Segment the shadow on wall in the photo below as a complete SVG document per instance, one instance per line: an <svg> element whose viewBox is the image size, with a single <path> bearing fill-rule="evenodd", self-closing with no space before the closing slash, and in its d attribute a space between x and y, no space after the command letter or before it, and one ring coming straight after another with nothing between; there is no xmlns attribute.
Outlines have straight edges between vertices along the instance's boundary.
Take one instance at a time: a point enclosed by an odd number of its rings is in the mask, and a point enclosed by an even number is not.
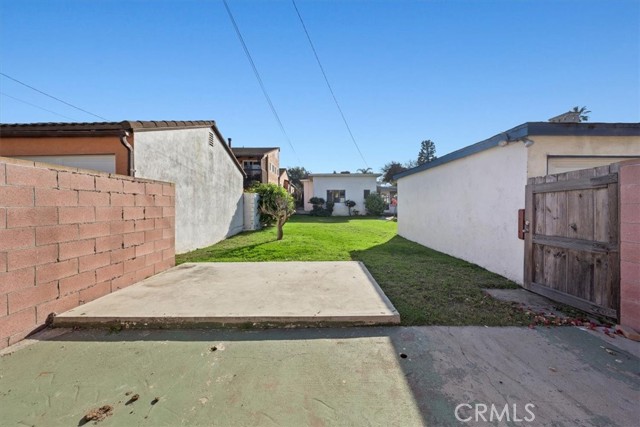
<svg viewBox="0 0 640 427"><path fill-rule="evenodd" d="M243 231L244 225L244 201L243 194L241 194L236 203L236 208L230 222L229 227L226 234L226 238L230 237L239 233Z"/></svg>

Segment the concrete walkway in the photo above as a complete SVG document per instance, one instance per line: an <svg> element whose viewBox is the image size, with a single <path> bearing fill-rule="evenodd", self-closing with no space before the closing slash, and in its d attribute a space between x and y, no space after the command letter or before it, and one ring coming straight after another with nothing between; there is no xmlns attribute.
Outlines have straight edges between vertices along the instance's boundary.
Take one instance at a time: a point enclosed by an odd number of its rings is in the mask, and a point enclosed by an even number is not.
<svg viewBox="0 0 640 427"><path fill-rule="evenodd" d="M187 263L179 266L134 285L54 317L54 327L97 326L108 324L125 324L130 327L160 327L179 326L184 327L238 325L280 326L375 325L400 323L400 316L361 262L271 262L267 263Z"/></svg>
<svg viewBox="0 0 640 427"><path fill-rule="evenodd" d="M254 331L226 330L190 330L174 331L132 330L115 333L84 329L8 350L14 353L0 357L0 403L1 425L74 426L82 424L85 413L106 405L108 414L97 426L419 426L487 425L586 426L635 426L640 418L640 360L575 327L562 327L549 329L464 327L373 327L369 328L277 329ZM508 403L509 420L475 423L475 404L494 405L501 414ZM458 417L474 420L462 424L454 417L459 404ZM532 422L516 421L531 417L536 416ZM482 415L489 419L490 409Z"/></svg>

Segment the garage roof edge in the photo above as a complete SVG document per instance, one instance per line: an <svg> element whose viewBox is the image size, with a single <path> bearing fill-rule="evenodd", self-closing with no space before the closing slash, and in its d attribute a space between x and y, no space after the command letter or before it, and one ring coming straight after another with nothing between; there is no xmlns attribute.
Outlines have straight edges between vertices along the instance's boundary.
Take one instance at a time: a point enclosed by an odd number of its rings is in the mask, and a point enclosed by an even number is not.
<svg viewBox="0 0 640 427"><path fill-rule="evenodd" d="M500 141L512 142L524 137L538 135L550 136L554 135L561 136L640 136L640 123L563 123L541 122L527 122L484 140L457 150L435 160L397 174L393 176L394 181L404 177L436 167L481 152L499 145Z"/></svg>

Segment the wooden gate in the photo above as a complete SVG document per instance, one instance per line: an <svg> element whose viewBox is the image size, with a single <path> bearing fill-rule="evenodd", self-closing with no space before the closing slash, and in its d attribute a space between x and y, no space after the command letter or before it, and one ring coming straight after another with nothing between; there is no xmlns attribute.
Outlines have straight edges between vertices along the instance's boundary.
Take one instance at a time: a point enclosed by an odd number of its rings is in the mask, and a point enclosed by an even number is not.
<svg viewBox="0 0 640 427"><path fill-rule="evenodd" d="M618 164L535 178L530 178L526 187L524 288L587 312L614 318L618 317L620 292L619 265L618 172Z"/></svg>

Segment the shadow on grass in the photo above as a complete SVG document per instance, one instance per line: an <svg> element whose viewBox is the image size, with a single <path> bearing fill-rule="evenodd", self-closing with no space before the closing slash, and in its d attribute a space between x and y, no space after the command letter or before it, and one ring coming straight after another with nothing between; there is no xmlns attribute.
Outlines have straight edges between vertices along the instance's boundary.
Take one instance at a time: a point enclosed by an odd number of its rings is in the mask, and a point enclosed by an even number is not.
<svg viewBox="0 0 640 427"><path fill-rule="evenodd" d="M294 215L288 220L294 223L329 223L327 224L336 223L342 223L354 221L377 221L384 220L379 217L369 216L342 216L320 217L308 215Z"/></svg>
<svg viewBox="0 0 640 427"><path fill-rule="evenodd" d="M519 288L516 284L503 277L488 271L478 266L417 244L396 235L386 243L364 250L350 252L352 260L362 261L401 315L402 325L439 325L462 326L470 325L491 326L506 326L527 325L529 321L522 311L515 308L513 304L496 300L482 292L482 288Z"/></svg>
<svg viewBox="0 0 640 427"><path fill-rule="evenodd" d="M327 217L323 217L307 215L294 215L287 221L294 223L315 223L313 224L321 223L327 223L327 224L348 222L352 218L348 217L335 216Z"/></svg>
<svg viewBox="0 0 640 427"><path fill-rule="evenodd" d="M210 259L212 262L226 258L231 258L235 257L242 258L246 252L264 245L277 241L276 236L270 236L270 237L260 242L237 247L231 247L227 249L216 246L211 247L204 248L181 254L176 255L176 265L178 265L189 262L203 262L203 259ZM241 239L249 233L256 233L254 232L245 232L223 241L233 243L235 239Z"/></svg>

